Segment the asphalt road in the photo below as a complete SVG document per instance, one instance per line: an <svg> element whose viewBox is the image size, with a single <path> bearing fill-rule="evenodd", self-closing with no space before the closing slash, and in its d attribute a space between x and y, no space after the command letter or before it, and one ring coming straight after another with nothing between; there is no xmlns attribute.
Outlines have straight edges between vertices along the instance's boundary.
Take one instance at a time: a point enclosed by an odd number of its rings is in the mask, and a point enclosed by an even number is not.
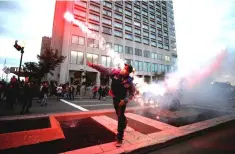
<svg viewBox="0 0 235 154"><path fill-rule="evenodd" d="M223 126L216 127L211 130L191 139L167 147L148 154L234 154L235 152L235 121L232 122Z"/></svg>
<svg viewBox="0 0 235 154"><path fill-rule="evenodd" d="M48 99L48 105L46 106L41 107L40 104L36 103L36 100L34 100L31 108L30 109L30 113L29 113L26 115L43 114L63 113L65 112L80 112L81 110L71 105L65 103L61 101L57 101L56 99ZM108 100L102 101L95 99L84 99L66 100L67 102L77 105L75 106L79 106L88 110L96 110L109 109L113 109L112 99L109 98ZM6 116L19 115L21 111L22 104L14 104L14 106L13 110L6 109L6 103L5 101L1 101L0 104L0 117L2 116ZM128 107L138 106L139 105L133 102L128 103Z"/></svg>

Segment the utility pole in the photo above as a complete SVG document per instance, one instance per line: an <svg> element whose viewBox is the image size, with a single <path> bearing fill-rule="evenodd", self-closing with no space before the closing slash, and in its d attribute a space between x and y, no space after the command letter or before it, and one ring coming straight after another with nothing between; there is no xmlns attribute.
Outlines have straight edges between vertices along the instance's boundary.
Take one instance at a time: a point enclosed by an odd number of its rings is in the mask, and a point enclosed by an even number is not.
<svg viewBox="0 0 235 154"><path fill-rule="evenodd" d="M20 65L19 64L18 77L18 81L20 81L20 76L21 70L22 60L24 52L24 47L23 47L19 45L18 44L18 39L17 41L16 39L15 44L14 46L16 50L21 52Z"/></svg>

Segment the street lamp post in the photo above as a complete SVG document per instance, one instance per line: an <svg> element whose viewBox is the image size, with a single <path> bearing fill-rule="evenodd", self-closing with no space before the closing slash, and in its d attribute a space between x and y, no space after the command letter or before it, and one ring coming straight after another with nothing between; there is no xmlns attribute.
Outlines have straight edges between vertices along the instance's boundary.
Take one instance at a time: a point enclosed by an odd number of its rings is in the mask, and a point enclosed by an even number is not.
<svg viewBox="0 0 235 154"><path fill-rule="evenodd" d="M18 44L18 40L16 40L15 43L14 48L15 46L16 50L21 52L20 65L19 64L18 77L18 81L20 81L20 76L21 70L22 60L24 52L24 47L19 45Z"/></svg>

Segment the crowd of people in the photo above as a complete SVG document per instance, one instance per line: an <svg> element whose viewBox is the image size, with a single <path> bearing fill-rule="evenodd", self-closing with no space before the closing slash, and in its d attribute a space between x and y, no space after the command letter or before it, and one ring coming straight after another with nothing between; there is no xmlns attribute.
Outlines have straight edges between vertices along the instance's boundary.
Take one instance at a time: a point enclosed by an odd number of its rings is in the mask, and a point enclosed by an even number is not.
<svg viewBox="0 0 235 154"><path fill-rule="evenodd" d="M2 79L0 82L0 101L5 100L7 109L13 109L14 104L18 103L23 105L22 106L21 114L28 113L32 105L32 101L34 97L38 100L36 102L42 106L47 106L47 100L48 96L55 97L57 98L57 100L63 99L74 100L75 96L86 97L93 99L105 100L106 96L108 95L109 87L110 86L106 86L100 85L102 86L94 85L90 84L89 86L77 84L78 85L68 84L70 83L56 85L58 84L55 82L42 81L40 85L35 82L31 82L28 78L25 78L25 80L18 81L18 79L14 76L13 76L10 81L9 83L8 83Z"/></svg>

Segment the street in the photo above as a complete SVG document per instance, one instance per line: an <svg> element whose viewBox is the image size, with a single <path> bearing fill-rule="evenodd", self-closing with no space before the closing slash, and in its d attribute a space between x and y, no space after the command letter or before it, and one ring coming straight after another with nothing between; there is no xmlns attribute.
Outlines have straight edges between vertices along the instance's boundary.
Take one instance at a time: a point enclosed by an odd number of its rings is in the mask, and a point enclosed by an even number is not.
<svg viewBox="0 0 235 154"><path fill-rule="evenodd" d="M30 113L29 113L25 115L44 114L62 113L65 112L76 112L83 111L78 108L70 105L63 102L65 100L60 101L57 101L56 98L51 98L46 102L48 102L47 106L45 106L41 107L40 104L36 103L36 100L33 100L33 103L31 108L30 109ZM94 110L109 109L113 109L112 99L110 98L109 98L104 101L101 101L97 99L80 99L70 100L66 100L65 101L73 104L82 108L89 110ZM6 109L5 104L7 103L3 101L1 101L0 104L0 116L6 116L19 115L21 110L21 104L15 104L13 110ZM139 105L133 102L130 102L128 105L128 107L132 107L137 105Z"/></svg>
<svg viewBox="0 0 235 154"><path fill-rule="evenodd" d="M229 123L222 126L217 127L200 135L191 139L178 143L150 153L148 154L213 154L234 154L235 152L235 145L234 147L235 139L235 123L234 121Z"/></svg>

